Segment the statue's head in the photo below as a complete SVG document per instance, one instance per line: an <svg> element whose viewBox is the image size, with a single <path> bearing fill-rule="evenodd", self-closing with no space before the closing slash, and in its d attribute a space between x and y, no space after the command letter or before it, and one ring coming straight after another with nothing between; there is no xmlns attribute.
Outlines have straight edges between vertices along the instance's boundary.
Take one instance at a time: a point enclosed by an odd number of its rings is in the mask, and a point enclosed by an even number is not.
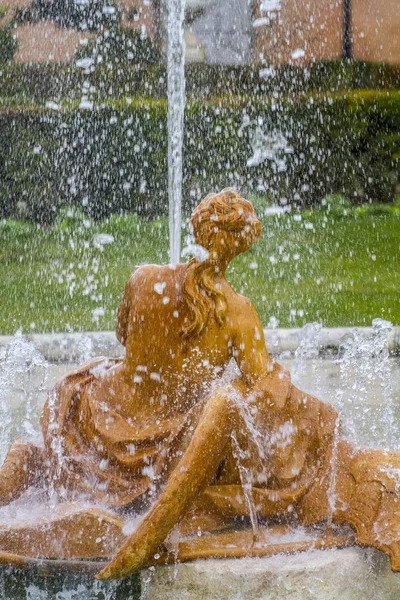
<svg viewBox="0 0 400 600"><path fill-rule="evenodd" d="M262 232L262 226L256 215L254 208L251 202L245 199L235 189L227 188L218 193L207 195L194 210L191 217L191 222L196 243L205 248L209 253L211 260L221 260L230 261L236 256L250 248L254 242L258 240Z"/></svg>
<svg viewBox="0 0 400 600"><path fill-rule="evenodd" d="M200 335L208 321L209 316L213 311L217 322L221 327L224 323L227 307L227 302L224 292L217 286L214 278L216 274L221 272L234 257L249 249L262 233L262 226L256 215L252 204L233 189L227 188L220 192L206 196L194 210L191 217L191 223L196 243L208 251L208 258L199 262L194 259L188 263L183 288L183 294L193 317L183 325L182 334L184 338Z"/></svg>

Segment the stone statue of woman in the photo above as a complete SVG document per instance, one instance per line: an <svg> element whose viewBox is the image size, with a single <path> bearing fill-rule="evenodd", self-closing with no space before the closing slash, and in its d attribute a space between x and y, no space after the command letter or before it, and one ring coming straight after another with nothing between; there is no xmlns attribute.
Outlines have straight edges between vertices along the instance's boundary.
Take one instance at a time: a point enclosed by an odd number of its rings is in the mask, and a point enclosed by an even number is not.
<svg viewBox="0 0 400 600"><path fill-rule="evenodd" d="M81 501L106 508L114 518L145 511L144 519L124 541L111 562L99 573L100 580L123 577L146 566L159 551L175 525L188 534L200 528L213 531L249 518L252 509L247 499L250 487L253 508L260 518L293 519L306 526L329 519L353 524L360 542L377 547L390 555L393 569L400 570L399 454L375 450L357 450L341 438L336 410L292 386L289 373L268 356L259 319L250 301L236 292L225 279L225 272L232 259L249 249L261 234L261 225L250 202L231 189L207 196L192 213L191 222L196 242L207 251L203 260L193 259L185 265L142 265L129 279L118 311L117 338L127 348L124 360L96 359L64 377L51 393L42 414L43 449L17 440L0 471L0 500L4 505L34 487L46 486L64 502ZM86 536L86 555L95 556L97 538ZM227 366L235 361L237 373L229 377ZM0 551L5 541L0 534Z"/></svg>

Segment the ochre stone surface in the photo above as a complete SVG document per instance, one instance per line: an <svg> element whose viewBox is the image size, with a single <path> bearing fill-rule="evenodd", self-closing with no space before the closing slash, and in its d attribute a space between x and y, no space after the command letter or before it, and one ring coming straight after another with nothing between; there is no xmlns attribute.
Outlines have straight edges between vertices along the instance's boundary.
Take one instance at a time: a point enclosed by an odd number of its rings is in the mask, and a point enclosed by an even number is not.
<svg viewBox="0 0 400 600"><path fill-rule="evenodd" d="M225 270L234 257L250 248L261 234L261 225L250 202L230 189L206 197L194 211L191 220L196 243L207 250L208 256L179 265L147 265L139 268L128 281L118 312L116 335L126 349L125 359L96 359L65 376L50 394L42 415L44 448L18 441L12 447L0 473L0 501L4 504L37 487L46 487L63 502L83 500L103 507L108 517L100 516L109 536L112 531L119 551L98 576L103 579L123 577L175 552L178 557L215 556L213 536L203 535L200 542L190 542L190 535L205 531L229 530L225 556L265 555L265 541L256 521L309 526L328 520L353 525L359 542L379 548L390 556L393 569L400 570L399 453L358 449L342 439L336 410L293 386L289 372L269 357L258 316L250 301L233 290L225 278ZM79 537L79 556L96 557L108 552L94 536L80 534L85 515L81 512L75 520L61 515L52 520L52 528L61 536L59 522L64 517L62 556L73 557L74 534ZM35 531L29 530L34 542L28 549L22 540L1 552L41 554L43 523L38 523ZM122 520L139 510L147 514L130 535L122 530ZM228 378L227 368L232 359L237 364L237 373ZM17 539L11 526L5 538ZM328 529L326 540L335 544ZM254 531L245 529L250 520ZM94 514L88 509L88 524Z"/></svg>
<svg viewBox="0 0 400 600"><path fill-rule="evenodd" d="M39 556L54 559L76 559L109 557L125 540L126 536L122 532L124 521L117 516L98 509L87 509L71 504L66 503L49 514L45 514L39 519L30 523L23 523L17 527L11 527L0 526L0 547L2 552L30 557ZM88 555L88 549L92 550Z"/></svg>

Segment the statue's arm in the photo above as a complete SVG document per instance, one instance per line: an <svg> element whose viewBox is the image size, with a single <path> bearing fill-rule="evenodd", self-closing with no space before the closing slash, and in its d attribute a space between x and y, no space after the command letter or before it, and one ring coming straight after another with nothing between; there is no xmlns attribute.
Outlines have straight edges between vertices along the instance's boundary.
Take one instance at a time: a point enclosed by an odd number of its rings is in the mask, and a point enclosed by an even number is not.
<svg viewBox="0 0 400 600"><path fill-rule="evenodd" d="M270 358L266 348L263 329L256 311L249 299L243 297L243 305L239 313L241 317L235 327L234 342L234 355L249 393L256 401L260 400L265 402L272 408L279 410L285 405L286 400L290 393L291 381L289 371Z"/></svg>

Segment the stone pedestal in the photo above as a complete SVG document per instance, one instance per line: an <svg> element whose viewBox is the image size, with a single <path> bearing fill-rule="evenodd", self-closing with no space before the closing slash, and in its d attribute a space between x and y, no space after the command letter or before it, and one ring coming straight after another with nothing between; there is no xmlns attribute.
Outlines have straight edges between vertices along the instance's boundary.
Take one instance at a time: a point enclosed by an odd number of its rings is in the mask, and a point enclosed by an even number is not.
<svg viewBox="0 0 400 600"><path fill-rule="evenodd" d="M177 566L159 567L153 571L148 570L141 573L142 597L152 600L323 600L400 600L400 576L391 571L388 558L379 551L353 547L341 550L313 551L290 556L280 555L268 558L217 560L198 561Z"/></svg>

